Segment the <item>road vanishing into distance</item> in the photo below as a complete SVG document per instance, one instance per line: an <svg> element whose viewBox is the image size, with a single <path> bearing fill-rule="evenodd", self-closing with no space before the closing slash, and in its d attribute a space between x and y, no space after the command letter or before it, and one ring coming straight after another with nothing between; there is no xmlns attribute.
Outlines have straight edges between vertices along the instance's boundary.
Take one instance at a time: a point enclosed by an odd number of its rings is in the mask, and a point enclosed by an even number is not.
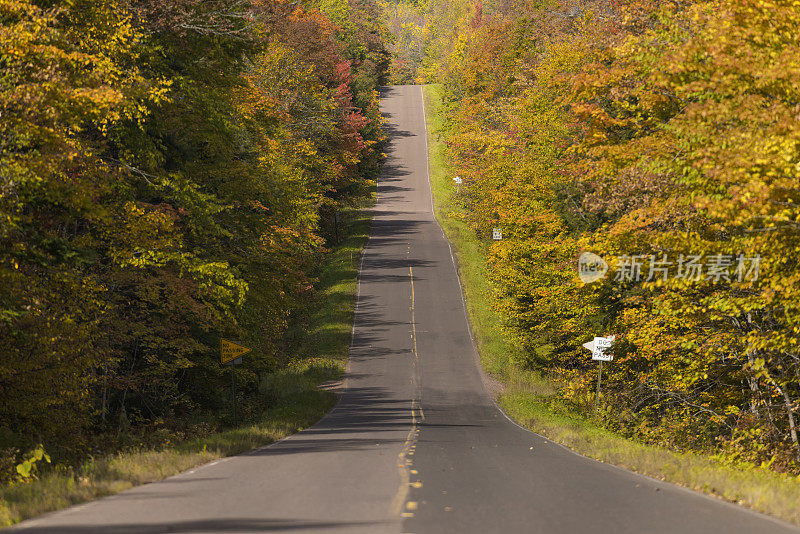
<svg viewBox="0 0 800 534"><path fill-rule="evenodd" d="M722 501L580 456L515 424L498 409L485 388L469 328L453 254L433 214L428 173L426 131L421 86L394 86L382 90L382 107L391 139L386 165L380 178L371 236L362 260L357 308L348 370L339 404L316 425L275 444L200 467L158 483L148 484L107 498L28 521L17 527L30 533L95 534L170 533L493 533L575 534L580 533L800 533L799 529Z"/></svg>

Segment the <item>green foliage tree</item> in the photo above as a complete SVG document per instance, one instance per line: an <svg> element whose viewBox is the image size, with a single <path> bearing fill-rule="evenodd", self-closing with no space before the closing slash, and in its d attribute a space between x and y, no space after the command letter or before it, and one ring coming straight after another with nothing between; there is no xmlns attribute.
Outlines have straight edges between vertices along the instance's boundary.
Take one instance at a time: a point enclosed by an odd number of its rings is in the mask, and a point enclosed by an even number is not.
<svg viewBox="0 0 800 534"><path fill-rule="evenodd" d="M345 5L351 15L338 22L313 5L284 1L119 0L54 2L0 1L0 121L4 133L0 141L0 317L0 443L25 451L41 441L58 461L84 453L118 431L174 423L221 407L226 379L218 363L218 336L237 337L256 349L247 371L241 371L245 390L256 388L256 374L286 364L278 355L289 317L311 297L316 266L337 236L325 219L365 197L379 161L374 147L381 139L376 91L386 75L386 32L369 0Z"/></svg>

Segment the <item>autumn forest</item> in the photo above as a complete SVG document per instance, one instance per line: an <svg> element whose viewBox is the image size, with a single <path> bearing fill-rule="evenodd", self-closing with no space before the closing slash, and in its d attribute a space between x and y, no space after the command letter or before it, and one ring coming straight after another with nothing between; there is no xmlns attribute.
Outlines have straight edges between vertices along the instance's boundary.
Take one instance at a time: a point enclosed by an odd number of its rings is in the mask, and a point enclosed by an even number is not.
<svg viewBox="0 0 800 534"><path fill-rule="evenodd" d="M385 81L389 56L377 6L369 2L329 2L315 6L279 1L256 2L175 0L71 2L0 1L1 68L0 299L0 445L11 464L40 442L51 456L72 460L124 446L131 431L137 443L159 433L189 435L212 415L227 410L229 370L219 364L219 337L234 339L253 349L255 356L238 372L240 396L257 392L259 376L287 364L283 336L293 316L312 296L316 266L336 243L349 212L369 198L380 154L381 133L376 90Z"/></svg>
<svg viewBox="0 0 800 534"><path fill-rule="evenodd" d="M257 413L265 378L293 364L295 338L304 328L308 306L318 301L319 272L373 196L386 140L378 105L381 85L434 84L440 87L443 127L432 134L444 141L451 174L463 179L454 213L483 244L495 310L515 351L509 364L545 377L556 387L550 408L583 414L612 431L645 443L720 455L721 461L800 474L800 7L790 0L69 0L0 0L0 483L15 483L29 476L15 468L36 449L60 466L142 444L156 446L233 425L228 415L229 369L219 364L219 338L235 339L254 350L237 375L244 419ZM613 364L604 367L603 403L594 408L597 367L582 345L597 335L615 334ZM606 276L590 282L579 278L579 257L587 251L606 262Z"/></svg>
<svg viewBox="0 0 800 534"><path fill-rule="evenodd" d="M800 10L795 2L752 0L678 1L663 0L434 2L394 10L392 26L404 43L395 65L395 76L442 85L445 124L441 132L454 175L461 176L460 216L484 242L497 305L507 333L523 349L517 365L540 371L558 386L557 404L591 413L597 367L581 344L606 334L616 335L613 365L606 366L605 402L596 417L608 428L651 444L719 453L727 460L797 473L800 463L800 292L800 43ZM578 258L586 251L605 259L610 269L605 279L585 283L578 278ZM492 243L493 228L501 228L503 239Z"/></svg>

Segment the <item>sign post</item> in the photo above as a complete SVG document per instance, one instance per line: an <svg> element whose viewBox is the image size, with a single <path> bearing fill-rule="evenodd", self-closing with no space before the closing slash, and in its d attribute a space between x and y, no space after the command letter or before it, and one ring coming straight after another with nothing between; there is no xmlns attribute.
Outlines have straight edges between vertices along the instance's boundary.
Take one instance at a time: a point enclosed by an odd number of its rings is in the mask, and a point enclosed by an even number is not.
<svg viewBox="0 0 800 534"><path fill-rule="evenodd" d="M596 393L594 407L594 411L596 412L598 408L599 401L599 397L601 385L602 370L603 360L600 360L598 366L598 376L597 380Z"/></svg>
<svg viewBox="0 0 800 534"><path fill-rule="evenodd" d="M459 193L460 189L460 185L462 184L463 180L459 176L455 176L453 179L457 187L457 194Z"/></svg>
<svg viewBox="0 0 800 534"><path fill-rule="evenodd" d="M236 377L235 370L236 360L233 360L230 365L231 373L232 402L233 425L236 426L237 424L237 409L236 386Z"/></svg>
<svg viewBox="0 0 800 534"><path fill-rule="evenodd" d="M594 408L597 411L601 386L602 370L603 361L613 361L613 354L609 351L613 346L615 335L604 337L596 337L590 342L583 344L583 347L592 352L592 360L596 360L599 362L595 401Z"/></svg>
<svg viewBox="0 0 800 534"><path fill-rule="evenodd" d="M493 240L498 241L502 240L503 238L502 229L497 227L496 226L493 230L492 237L493 235Z"/></svg>
<svg viewBox="0 0 800 534"><path fill-rule="evenodd" d="M237 423L237 411L236 388L236 384L235 365L240 365L242 362L241 356L251 351L251 349L230 341L224 339L220 339L220 347L221 363L224 365L229 365L231 370L231 379L232 401L233 419L234 427Z"/></svg>

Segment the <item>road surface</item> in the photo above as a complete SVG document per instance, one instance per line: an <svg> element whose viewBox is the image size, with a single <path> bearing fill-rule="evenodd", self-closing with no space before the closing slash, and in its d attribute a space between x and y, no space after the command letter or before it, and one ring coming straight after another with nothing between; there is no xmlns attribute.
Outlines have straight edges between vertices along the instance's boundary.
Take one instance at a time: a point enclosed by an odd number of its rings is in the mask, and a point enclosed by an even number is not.
<svg viewBox="0 0 800 534"><path fill-rule="evenodd" d="M74 534L306 532L341 533L598 533L765 533L800 532L784 524L727 503L585 458L515 425L496 408L479 374L451 249L433 216L428 177L426 132L420 86L397 86L384 89L381 100L392 140L385 169L380 179L371 236L362 261L357 311L345 392L336 408L315 426L268 447L219 461L171 478L21 524L28 532Z"/></svg>

